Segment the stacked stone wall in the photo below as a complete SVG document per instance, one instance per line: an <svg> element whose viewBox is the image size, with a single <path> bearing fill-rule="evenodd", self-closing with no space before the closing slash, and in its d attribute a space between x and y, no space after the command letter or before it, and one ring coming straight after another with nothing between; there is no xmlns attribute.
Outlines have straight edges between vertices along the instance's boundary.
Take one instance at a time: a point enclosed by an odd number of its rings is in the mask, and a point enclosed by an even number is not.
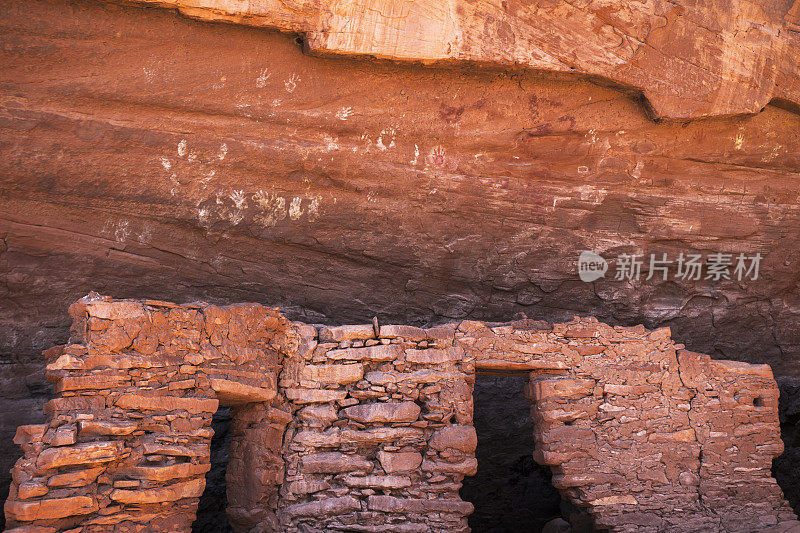
<svg viewBox="0 0 800 533"><path fill-rule="evenodd" d="M19 427L15 441L25 452L12 471L14 482L4 511L15 533L122 531L190 531L210 463L211 418L220 403L232 406L230 460L227 471L228 515L236 532L467 532L472 505L458 497L462 479L476 471L472 394L476 370L527 372L535 442L534 459L553 468L553 482L563 496L590 516L596 527L618 532L790 532L800 527L770 472L771 460L782 451L778 421L778 391L769 366L712 360L671 341L669 329L649 331L642 327L612 327L588 317L560 325L528 320L502 324L468 321L426 329L400 325L315 326L289 322L275 309L252 304L228 306L122 301L91 295L70 308L74 321L72 343L46 351L48 374L59 396L44 407L48 423Z"/></svg>
<svg viewBox="0 0 800 533"><path fill-rule="evenodd" d="M794 516L771 472L773 458L781 454L784 448L780 433L778 414L779 393L769 365L754 365L732 361L712 360L706 355L683 350L678 353L683 382L693 391L689 416L702 450L699 474L698 496L704 507L713 510L720 530L747 531L755 524L754 517L758 517L764 525L792 520Z"/></svg>
<svg viewBox="0 0 800 533"><path fill-rule="evenodd" d="M405 326L383 326L371 325L304 329L307 351L298 359L287 363L280 384L296 411L287 435L284 456L288 467L279 507L283 531L440 532L468 531L466 518L473 510L472 504L462 501L458 494L464 475L474 475L478 464L474 456L477 439L472 423L472 395L475 367L462 348L454 346L454 327L423 329Z"/></svg>
<svg viewBox="0 0 800 533"><path fill-rule="evenodd" d="M274 415L275 407L264 407L253 415L252 403L271 404L276 396L276 376L281 367L282 349L292 345L290 324L273 309L255 305L239 305L222 308L203 304L178 306L164 302L113 301L92 295L71 306L73 343L46 351L48 374L58 396L45 406L46 424L19 427L15 439L25 453L12 470L13 482L5 510L9 526L29 526L39 533L74 529L87 532L118 530L190 531L210 463L211 419L220 402L238 407L232 449L235 469L244 457L257 457L264 478L250 484L245 476L230 479L234 518L241 518L242 506L255 505L262 516L274 508L283 465L279 451L287 415ZM246 414L250 414L259 427L240 430ZM259 439L253 433L278 433L278 440ZM242 502L241 493L258 494Z"/></svg>
<svg viewBox="0 0 800 533"><path fill-rule="evenodd" d="M536 445L534 457L539 463L552 466L554 486L568 499L591 514L595 526L621 532L673 531L750 532L784 524L786 528L799 527L770 471L772 459L783 451L778 422L778 390L768 365L712 360L706 355L691 353L670 339L669 328L649 331L642 327L612 327L591 318L577 319L563 325L526 321L505 325L461 324L460 329L468 331L459 340L475 358L477 368L530 369L532 374L528 391Z"/></svg>

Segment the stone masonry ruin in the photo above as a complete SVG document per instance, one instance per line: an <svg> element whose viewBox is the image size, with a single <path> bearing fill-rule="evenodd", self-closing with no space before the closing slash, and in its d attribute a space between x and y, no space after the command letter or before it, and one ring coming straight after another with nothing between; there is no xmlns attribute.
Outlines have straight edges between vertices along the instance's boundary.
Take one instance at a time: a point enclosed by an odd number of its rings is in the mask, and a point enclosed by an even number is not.
<svg viewBox="0 0 800 533"><path fill-rule="evenodd" d="M552 468L554 485L569 502L586 510L599 530L627 531L795 531L799 524L770 472L772 459L783 451L778 422L778 390L769 366L717 360L685 350L671 339L668 328L612 327L587 317L560 324L529 320L500 324L466 321L425 329L401 325L312 326L286 320L277 309L250 303L220 307L203 303L179 305L158 301L117 300L92 294L70 307L73 324L70 344L46 350L48 376L59 396L45 405L46 424L21 426L14 439L25 453L12 470L13 482L5 510L9 531L21 533L127 531L190 531L210 463L211 419L220 404L231 406L232 437L227 475L228 515L234 531L468 532L467 518L474 506L458 497L461 481L476 472L472 395L476 369L531 372L526 394L535 426L535 460Z"/></svg>

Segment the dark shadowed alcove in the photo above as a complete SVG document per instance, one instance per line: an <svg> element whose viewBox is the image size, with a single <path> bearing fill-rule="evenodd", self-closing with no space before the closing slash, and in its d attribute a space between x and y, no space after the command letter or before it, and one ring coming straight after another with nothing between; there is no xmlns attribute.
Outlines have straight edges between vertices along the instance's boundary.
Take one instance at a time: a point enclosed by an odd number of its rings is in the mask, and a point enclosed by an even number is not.
<svg viewBox="0 0 800 533"><path fill-rule="evenodd" d="M792 378L779 378L780 396L779 411L781 434L784 445L784 453L773 460L772 473L783 491L786 498L792 506L796 513L800 512L800 451L800 379Z"/></svg>
<svg viewBox="0 0 800 533"><path fill-rule="evenodd" d="M476 507L468 522L474 533L539 532L548 521L561 516L559 494L552 484L550 468L533 462L532 453L534 449L533 424L530 419L530 408L525 399L523 389L529 378L527 373L492 373L477 373L474 394L474 423L478 439L476 454L478 465L477 475L464 479L461 497Z"/></svg>
<svg viewBox="0 0 800 533"><path fill-rule="evenodd" d="M211 469L206 475L206 486L198 504L197 517L192 526L192 533L227 533L232 531L226 512L227 505L226 480L226 471L229 459L231 418L229 406L221 406L213 416L212 425L214 432L211 442Z"/></svg>

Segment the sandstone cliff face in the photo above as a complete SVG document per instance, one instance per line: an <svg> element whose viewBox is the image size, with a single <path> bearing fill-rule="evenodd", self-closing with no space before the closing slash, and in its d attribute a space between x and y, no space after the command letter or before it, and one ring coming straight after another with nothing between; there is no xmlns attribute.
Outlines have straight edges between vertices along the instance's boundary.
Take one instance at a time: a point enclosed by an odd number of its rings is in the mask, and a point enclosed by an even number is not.
<svg viewBox="0 0 800 533"><path fill-rule="evenodd" d="M795 97L780 92L797 85L787 58L796 51L798 8L788 5L747 21L767 24L778 37L757 49L771 66L737 78L737 89L713 90L697 101L724 103L723 107L687 108L691 117L758 110L771 98L780 99L757 114L681 121L654 121L648 107L665 117L682 115L659 110L645 84L607 75L594 84L585 77L605 72L581 66L582 75L534 72L463 63L432 66L306 55L293 36L241 25L192 21L168 10L85 2L10 2L3 4L0 61L0 348L3 357L3 398L15 398L1 424L6 434L26 416L37 423L42 387L40 350L67 339L66 307L93 289L125 297L156 297L179 301L255 301L281 306L291 317L310 322L363 322L375 315L392 322L423 324L466 318L509 319L519 312L556 321L590 313L611 324L670 325L675 337L692 349L724 357L771 364L779 376L799 374L800 334L799 208L800 124ZM758 281L580 282L574 262L585 248L612 258L622 253L760 253L764 256ZM657 64L652 68L673 86L699 72ZM677 110L703 82L699 81L668 102ZM695 31L660 36L668 43L698 39ZM192 16L226 18L202 8ZM700 44L680 52L691 62ZM311 30L296 27L314 48ZM626 90L606 86L610 82L626 84Z"/></svg>
<svg viewBox="0 0 800 533"><path fill-rule="evenodd" d="M177 8L181 13L203 20L224 21L299 33L306 39L308 48L315 53L357 55L430 63L449 61L474 62L486 65L598 76L643 92L656 116L664 118L693 118L760 111L773 98L794 106L800 105L800 42L795 32L800 31L800 1L777 2L734 0L726 2L678 3L660 0L615 4L594 0L574 2L538 1L471 2L464 0L346 0L330 3L313 0L264 0L237 4L222 0L131 0L135 3Z"/></svg>
<svg viewBox="0 0 800 533"><path fill-rule="evenodd" d="M429 68L305 56L292 38L256 29L192 22L165 10L102 6L98 3L8 3L3 46L2 243L2 351L27 358L66 335L64 308L93 287L121 294L156 294L179 300L269 301L308 319L350 321L378 315L413 322L433 322L468 316L503 318L518 312L559 317L590 313L613 322L669 324L689 346L722 355L772 363L780 373L791 373L798 350L798 184L800 116L770 105L758 115L677 123L654 123L632 96L575 78L555 79L523 72ZM760 280L752 282L579 282L574 265L579 251L590 248L612 258L622 252L762 252Z"/></svg>

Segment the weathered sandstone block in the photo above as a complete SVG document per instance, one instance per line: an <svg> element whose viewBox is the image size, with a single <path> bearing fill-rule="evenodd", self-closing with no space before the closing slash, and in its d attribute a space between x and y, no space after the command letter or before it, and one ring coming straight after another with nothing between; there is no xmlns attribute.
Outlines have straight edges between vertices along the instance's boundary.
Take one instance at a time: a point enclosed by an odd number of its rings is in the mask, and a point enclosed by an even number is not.
<svg viewBox="0 0 800 533"><path fill-rule="evenodd" d="M47 482L48 486L55 487L78 487L85 486L94 482L105 469L101 466L96 468L87 468L79 471L56 474L50 477Z"/></svg>
<svg viewBox="0 0 800 533"><path fill-rule="evenodd" d="M467 476L471 476L476 474L478 465L477 461L474 457L463 461L456 462L433 460L424 459L421 466L422 470L427 472L442 473L452 473Z"/></svg>
<svg viewBox="0 0 800 533"><path fill-rule="evenodd" d="M332 405L327 404L325 405L309 405L299 410L296 416L301 420L307 423L311 427L319 426L326 427L338 419L338 414L336 410Z"/></svg>
<svg viewBox="0 0 800 533"><path fill-rule="evenodd" d="M355 476L351 475L343 478L344 484L349 487L360 488L369 488L381 490L393 490L411 487L412 483L410 477L393 475L382 476L378 475L360 476Z"/></svg>
<svg viewBox="0 0 800 533"><path fill-rule="evenodd" d="M316 403L324 403L336 400L343 400L347 395L347 391L319 389L293 388L295 389L286 389L285 394L288 399L301 404Z"/></svg>
<svg viewBox="0 0 800 533"><path fill-rule="evenodd" d="M77 428L73 425L66 426L61 426L56 429L55 433L50 441L50 446L62 446L74 444L76 442L77 432Z"/></svg>
<svg viewBox="0 0 800 533"><path fill-rule="evenodd" d="M414 470L419 467L422 461L422 455L417 452L392 452L380 451L378 454L378 459L385 472L389 473L408 472Z"/></svg>
<svg viewBox="0 0 800 533"><path fill-rule="evenodd" d="M531 391L533 399L538 402L552 398L567 399L576 399L591 394L595 386L595 381L587 379L576 380L574 379L544 379L533 382Z"/></svg>
<svg viewBox="0 0 800 533"><path fill-rule="evenodd" d="M424 369L406 373L402 372L390 372L374 371L366 373L365 379L370 382L377 385L385 385L391 383L399 383L403 382L411 384L434 383L450 379L459 378L458 374L451 372L445 372L428 369Z"/></svg>
<svg viewBox="0 0 800 533"><path fill-rule="evenodd" d="M17 428L16 433L13 440L14 444L20 445L25 444L30 444L34 442L40 442L48 427L46 424L38 424L36 425L24 425Z"/></svg>
<svg viewBox="0 0 800 533"><path fill-rule="evenodd" d="M204 457L208 455L208 445L204 443L193 445L183 446L157 442L144 442L142 446L143 453L146 455L164 455L182 457Z"/></svg>
<svg viewBox="0 0 800 533"><path fill-rule="evenodd" d="M448 448L456 449L465 452L474 452L477 446L477 435L474 427L468 426L445 426L434 433L429 443L430 447L437 450L444 450Z"/></svg>
<svg viewBox="0 0 800 533"><path fill-rule="evenodd" d="M304 446L315 448L330 448L337 447L342 443L341 431L337 428L323 432L308 430L300 431L294 435L294 442Z"/></svg>
<svg viewBox="0 0 800 533"><path fill-rule="evenodd" d="M331 498L319 501L298 504L286 508L282 511L289 517L304 516L313 516L322 517L341 514L360 510L361 506L358 500L350 496L335 498Z"/></svg>
<svg viewBox="0 0 800 533"><path fill-rule="evenodd" d="M171 502L186 498L200 497L205 487L205 478L200 478L189 481L176 483L162 488L156 489L124 490L115 490L111 492L110 497L112 500L127 504L150 504L164 502Z"/></svg>
<svg viewBox="0 0 800 533"><path fill-rule="evenodd" d="M426 330L418 327L403 325L382 325L380 328L380 338L394 338L401 337L408 341L420 341L428 338Z"/></svg>
<svg viewBox="0 0 800 533"><path fill-rule="evenodd" d="M271 400L276 397L277 392L275 386L265 388L252 386L239 382L218 378L210 378L210 384L212 389L217 393L217 397L219 401L227 405L232 405L244 403L261 402L266 402Z"/></svg>
<svg viewBox="0 0 800 533"><path fill-rule="evenodd" d="M346 364L340 365L308 365L304 367L301 373L301 379L326 383L346 384L353 383L362 379L364 372L363 366L359 364Z"/></svg>
<svg viewBox="0 0 800 533"><path fill-rule="evenodd" d="M201 464L187 463L178 463L178 464L159 466L135 466L130 468L126 473L131 476L149 480L161 482L176 479L190 478L205 474L212 466L208 463Z"/></svg>
<svg viewBox="0 0 800 533"><path fill-rule="evenodd" d="M122 447L120 442L90 442L68 447L48 448L41 452L38 457L36 463L38 468L45 469L76 465L89 465L97 463L109 462L114 460L119 456Z"/></svg>
<svg viewBox="0 0 800 533"><path fill-rule="evenodd" d="M390 443L396 445L401 445L411 441L422 439L424 435L423 431L415 428L372 428L359 431L346 429L341 432L342 441L357 444L369 444Z"/></svg>
<svg viewBox="0 0 800 533"><path fill-rule="evenodd" d="M128 435L134 432L139 426L136 422L123 420L82 420L78 422L78 433L83 436L121 436Z"/></svg>
<svg viewBox="0 0 800 533"><path fill-rule="evenodd" d="M342 414L346 417L361 423L406 423L416 421L420 415L421 409L415 402L382 402L380 403L362 404L346 408L342 410Z"/></svg>
<svg viewBox="0 0 800 533"><path fill-rule="evenodd" d="M400 498L389 496L377 495L369 497L368 502L369 509L379 511L395 513L400 513L421 514L431 512L438 512L464 514L472 513L473 507L471 503L462 501L458 499L422 499Z"/></svg>
<svg viewBox="0 0 800 533"><path fill-rule="evenodd" d="M464 352L462 348L457 347L440 350L438 349L412 350L406 350L405 353L406 360L411 363L437 365L454 361L459 361L464 358Z"/></svg>
<svg viewBox="0 0 800 533"><path fill-rule="evenodd" d="M310 454L302 457L302 471L306 473L334 473L334 474L359 471L364 472L370 472L373 468L372 462L362 458L357 455L348 455L336 452Z"/></svg>
<svg viewBox="0 0 800 533"><path fill-rule="evenodd" d="M140 410L170 411L185 410L191 414L212 413L216 411L219 405L219 400L215 399L192 398L188 398L173 396L145 396L137 394L124 394L116 400L115 405L123 409Z"/></svg>
<svg viewBox="0 0 800 533"><path fill-rule="evenodd" d="M87 514L93 512L98 508L96 503L90 496L76 496L56 499L44 499L33 501L6 501L5 506L5 511L9 516L21 521L47 520Z"/></svg>
<svg viewBox="0 0 800 533"><path fill-rule="evenodd" d="M35 498L47 494L49 491L48 487L42 483L38 482L24 482L19 484L17 495L19 499L24 499Z"/></svg>
<svg viewBox="0 0 800 533"><path fill-rule="evenodd" d="M319 330L319 342L339 342L347 340L361 340L370 339L375 337L374 327L370 324L368 325L360 325L329 327L324 327Z"/></svg>
<svg viewBox="0 0 800 533"><path fill-rule="evenodd" d="M104 389L110 389L129 382L129 377L122 375L114 375L110 376L98 375L90 375L92 376L72 377L63 377L56 382L55 391L58 393L75 390Z"/></svg>
<svg viewBox="0 0 800 533"><path fill-rule="evenodd" d="M402 346L397 344L388 344L386 345L380 344L374 346L359 348L354 348L331 350L325 354L328 359L335 360L384 361L392 361L398 358L403 352Z"/></svg>

